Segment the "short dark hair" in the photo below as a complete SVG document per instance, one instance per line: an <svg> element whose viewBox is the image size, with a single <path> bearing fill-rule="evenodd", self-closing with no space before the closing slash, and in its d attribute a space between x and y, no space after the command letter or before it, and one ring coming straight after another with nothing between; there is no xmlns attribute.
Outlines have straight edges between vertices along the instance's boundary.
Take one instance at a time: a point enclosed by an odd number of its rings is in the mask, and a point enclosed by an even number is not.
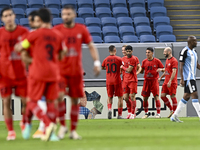
<svg viewBox="0 0 200 150"><path fill-rule="evenodd" d="M131 50L132 52L133 49L131 45L127 45L125 49L126 50Z"/></svg>
<svg viewBox="0 0 200 150"><path fill-rule="evenodd" d="M61 9L70 9L74 11L75 11L75 7L73 5L67 4L68 5L63 5L65 6Z"/></svg>
<svg viewBox="0 0 200 150"><path fill-rule="evenodd" d="M39 15L38 11L34 10L36 11L32 11L28 16L29 17L31 17L31 21L34 21L34 17L36 16L40 16Z"/></svg>
<svg viewBox="0 0 200 150"><path fill-rule="evenodd" d="M112 52L113 52L113 51L115 47L114 45L110 45L109 47L109 51Z"/></svg>
<svg viewBox="0 0 200 150"><path fill-rule="evenodd" d="M15 12L11 9L13 8L7 7L6 7L1 10L1 14L0 14L2 18L4 11L11 10L13 11L13 13Z"/></svg>
<svg viewBox="0 0 200 150"><path fill-rule="evenodd" d="M149 51L154 52L154 49L151 47L147 47L146 51L147 50L151 50Z"/></svg>
<svg viewBox="0 0 200 150"><path fill-rule="evenodd" d="M40 8L38 11L39 16L44 23L50 23L52 18L50 10L46 8Z"/></svg>

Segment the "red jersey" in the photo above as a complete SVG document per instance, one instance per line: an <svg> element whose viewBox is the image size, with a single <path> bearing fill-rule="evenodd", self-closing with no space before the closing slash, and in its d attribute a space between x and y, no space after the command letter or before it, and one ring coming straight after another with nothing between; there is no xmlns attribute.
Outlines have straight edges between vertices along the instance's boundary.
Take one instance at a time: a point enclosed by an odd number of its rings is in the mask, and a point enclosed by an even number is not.
<svg viewBox="0 0 200 150"><path fill-rule="evenodd" d="M133 81L131 82L137 82L137 80L138 82L136 73L137 69L137 65L139 64L139 59L135 57L137 56L131 56L133 57L129 58L126 56L125 55L122 59L123 66L126 68L130 67L129 66L129 65L133 67L132 71L129 73L125 71L122 72L124 72L123 74L123 78L124 82L129 82Z"/></svg>
<svg viewBox="0 0 200 150"><path fill-rule="evenodd" d="M58 54L59 52L62 48L62 42L63 38L55 31L50 29L45 28L41 28L37 30L30 33L26 38L32 47L33 62L31 67L29 71L29 76L35 79L40 81L53 82L59 79L59 69L57 64L58 62Z"/></svg>
<svg viewBox="0 0 200 150"><path fill-rule="evenodd" d="M103 62L102 65L102 67L106 67L106 84L109 85L116 85L121 83L120 72L120 67L122 64L122 59L120 57L113 55L109 55L111 56L106 57Z"/></svg>
<svg viewBox="0 0 200 150"><path fill-rule="evenodd" d="M171 59L166 59L165 70L165 79L164 84L167 84L169 81L171 77L172 73L172 69L177 69L176 74L174 78L171 83L176 83L177 85L177 81L178 67L178 62L176 58L174 57L169 58Z"/></svg>
<svg viewBox="0 0 200 150"><path fill-rule="evenodd" d="M153 79L151 80L155 79L158 79L159 77L159 73L157 71L158 68L164 68L163 64L162 63L159 59L155 58L152 59L154 60L150 60L146 59L142 61L142 68L143 68L145 72L144 77L146 79Z"/></svg>
<svg viewBox="0 0 200 150"><path fill-rule="evenodd" d="M59 63L61 74L61 75L72 76L78 76L82 75L83 71L82 62L82 45L83 43L88 44L92 41L92 39L90 34L85 25L80 24L76 23L74 27L70 28L67 28L62 24L56 26L53 28L58 30L64 35L65 43L68 49L68 53L66 57L60 62Z"/></svg>
<svg viewBox="0 0 200 150"><path fill-rule="evenodd" d="M12 79L22 79L26 77L25 68L25 67L22 61L21 62L21 58L20 54L14 51L14 45L18 42L19 42L22 36L23 35L28 33L28 30L25 28L21 26L17 26L15 30L11 32L6 30L5 27L0 28L0 55L1 53L0 62L0 72L2 76Z"/></svg>

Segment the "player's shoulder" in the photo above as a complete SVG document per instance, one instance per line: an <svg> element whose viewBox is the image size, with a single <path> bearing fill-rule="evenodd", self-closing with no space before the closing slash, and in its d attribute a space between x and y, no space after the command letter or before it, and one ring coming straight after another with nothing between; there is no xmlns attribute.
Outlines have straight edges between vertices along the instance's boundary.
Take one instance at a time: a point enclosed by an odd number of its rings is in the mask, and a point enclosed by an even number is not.
<svg viewBox="0 0 200 150"><path fill-rule="evenodd" d="M27 28L20 25L17 25L17 30L19 30L27 32L29 31Z"/></svg>
<svg viewBox="0 0 200 150"><path fill-rule="evenodd" d="M79 23L75 23L75 27L78 28L85 28L87 27L83 24Z"/></svg>
<svg viewBox="0 0 200 150"><path fill-rule="evenodd" d="M142 61L143 63L148 61L147 57L146 59L145 59Z"/></svg>
<svg viewBox="0 0 200 150"><path fill-rule="evenodd" d="M52 28L58 30L62 28L63 28L63 24L60 24L56 25Z"/></svg>
<svg viewBox="0 0 200 150"><path fill-rule="evenodd" d="M178 61L173 55L172 60L173 61L178 62Z"/></svg>
<svg viewBox="0 0 200 150"><path fill-rule="evenodd" d="M115 56L116 59L121 60L122 60L122 58L118 56Z"/></svg>
<svg viewBox="0 0 200 150"><path fill-rule="evenodd" d="M161 60L157 58L154 57L154 61L159 62L161 62Z"/></svg>
<svg viewBox="0 0 200 150"><path fill-rule="evenodd" d="M180 52L181 56L182 55L188 51L188 47L187 46L183 48Z"/></svg>

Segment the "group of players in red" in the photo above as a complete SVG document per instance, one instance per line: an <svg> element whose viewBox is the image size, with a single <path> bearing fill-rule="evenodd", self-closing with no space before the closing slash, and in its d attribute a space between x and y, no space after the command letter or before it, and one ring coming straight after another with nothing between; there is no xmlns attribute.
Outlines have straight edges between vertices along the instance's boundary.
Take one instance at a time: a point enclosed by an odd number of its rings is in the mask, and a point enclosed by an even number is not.
<svg viewBox="0 0 200 150"><path fill-rule="evenodd" d="M24 114L20 124L22 131L22 135L24 139L29 139L31 131L31 120L33 115L37 116L38 119L44 122L45 126L45 130L41 138L44 142L49 140L56 141L63 138L68 130L65 121L66 106L63 99L66 92L71 98L71 126L70 139L79 139L81 138L76 131L78 120L79 111L78 98L83 97L83 80L82 57L81 45L83 43L87 44L91 55L94 61L94 72L97 76L100 72L100 64L98 52L93 43L90 34L85 26L80 24L76 24L74 20L76 16L76 10L71 6L65 6L62 10L62 15L63 23L53 28L51 26L51 14L49 10L45 8L38 9L32 17L31 21L35 22L35 29L30 32L25 28L15 24L15 14L11 8L4 8L1 12L1 19L4 23L4 27L0 28L0 86L1 96L3 100L4 109L3 109L5 121L8 131L7 140L15 140L16 136L13 126L13 121L10 106L11 97L12 93L21 98L23 105L22 113ZM46 113L41 109L38 102L43 96L46 98L46 103L47 109ZM56 120L58 119L61 125L57 136L55 135L56 129Z"/></svg>
<svg viewBox="0 0 200 150"><path fill-rule="evenodd" d="M127 119L134 119L136 116L135 111L136 113L136 99L135 99L137 92L137 75L140 73L144 74L144 80L143 87L141 95L143 96L143 106L145 114L142 118L144 119L149 117L148 108L148 99L151 93L153 94L156 105L157 114L156 114L155 118L161 118L160 113L161 106L159 98L159 83L164 76L165 80L162 87L161 98L170 110L169 119L175 110L176 110L177 104L176 94L177 84L178 62L176 58L172 56L172 50L170 47L166 47L163 53L166 58L166 63L164 67L160 60L154 57L153 56L154 52L153 48L149 47L146 50L146 56L147 58L142 61L142 66L141 66L137 57L132 55L133 51L132 46L128 45L124 45L122 48L122 52L124 56L123 58L116 56L117 49L112 44L109 49L110 56L104 59L102 65L102 69L106 70L106 85L108 97L107 103L108 107L108 119L112 119L112 112L111 110L112 106L112 102L113 96L118 96L118 119L125 119L122 117L123 105L123 98L126 102L128 112ZM165 95L169 95L171 96L173 107L169 100ZM159 76L159 72L164 72L160 78ZM121 73L122 75L122 82L121 79Z"/></svg>

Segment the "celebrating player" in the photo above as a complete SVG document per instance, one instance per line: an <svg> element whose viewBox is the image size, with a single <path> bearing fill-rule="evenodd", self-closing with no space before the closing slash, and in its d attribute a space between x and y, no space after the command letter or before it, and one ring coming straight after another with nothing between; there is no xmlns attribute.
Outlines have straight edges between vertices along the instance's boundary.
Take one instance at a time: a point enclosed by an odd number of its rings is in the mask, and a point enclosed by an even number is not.
<svg viewBox="0 0 200 150"><path fill-rule="evenodd" d="M122 59L116 55L117 50L116 50L115 46L111 45L110 47L109 45L109 50L110 56L106 57L103 62L102 65L102 69L105 70L106 70L106 83L108 98L107 102L108 108L108 119L112 119L112 110L111 112L113 100L113 95L118 96L118 115L117 119L123 119L122 115L123 107L123 99L122 82L120 76L120 67L122 64Z"/></svg>
<svg viewBox="0 0 200 150"><path fill-rule="evenodd" d="M197 89L196 82L196 68L200 69L200 64L199 64L197 59L198 59L196 50L194 49L197 45L197 40L195 36L189 36L187 40L188 44L185 48L184 47L180 53L179 59L180 65L180 74L181 78L180 82L181 86L184 86L184 93L183 97L179 103L176 110L172 116L171 116L170 120L176 122L183 122L179 120L178 116L181 111L186 105L191 96L192 98L192 103L196 111L199 118L200 118L200 105L199 105Z"/></svg>
<svg viewBox="0 0 200 150"><path fill-rule="evenodd" d="M145 113L145 114L142 118L144 119L149 117L148 108L148 99L150 95L150 91L153 94L155 102L156 102L156 109L157 111L156 118L161 118L160 113L160 108L161 106L159 98L159 85L158 81L159 75L157 71L158 68L164 68L164 67L160 60L154 57L153 56L153 52L154 52L153 48L149 47L146 50L146 59L142 61L142 69L141 73L144 73L145 71L144 77L145 79L143 85L142 93L141 93L143 97L143 105Z"/></svg>
<svg viewBox="0 0 200 150"><path fill-rule="evenodd" d="M126 56L123 57L122 60L123 65L120 68L124 71L123 76L123 91L124 95L123 96L126 102L128 107L131 108L131 114L132 115L128 114L127 119L134 119L135 117L135 113L136 103L135 96L137 93L137 85L138 79L137 81L137 76L140 72L141 71L141 67L137 72L138 63L139 65L139 60L134 56L132 56L133 49L132 46L129 45L125 47L126 52ZM131 102L129 100L129 95L132 101L132 105Z"/></svg>
<svg viewBox="0 0 200 150"><path fill-rule="evenodd" d="M176 58L172 56L172 49L169 47L168 47L164 49L164 53L163 53L167 59L166 60L165 68L160 68L156 71L160 72L164 72L163 75L158 79L159 83L161 79L165 76L165 80L162 86L162 91L161 98L164 102L166 106L170 109L170 113L168 117L169 119L173 113L176 109L177 105L176 93L177 85L177 76L178 70L177 72L178 66L178 62ZM169 94L172 100L173 106L173 108L169 100L166 96L168 94Z"/></svg>
<svg viewBox="0 0 200 150"><path fill-rule="evenodd" d="M61 78L59 85L60 85L59 107L61 107L66 108L64 107L65 105L63 99L65 92L66 86L68 86L69 90L67 93L71 98L71 115L70 113L71 119L71 129L70 138L75 139L80 139L81 137L77 134L76 129L78 121L79 111L78 98L80 98L84 96L83 89L83 80L82 57L82 43L86 43L87 44L90 51L90 53L94 61L94 71L97 76L100 72L100 64L101 66L99 59L98 52L93 43L92 40L91 36L85 25L75 23L76 11L71 5L67 5L62 8L62 19L64 23L56 26L55 25L55 29L59 30L63 34L65 38L65 42L68 48L68 54L60 64L60 68ZM67 128L65 124L65 119L64 117L65 113L65 109L61 110L63 111L59 111L59 119L63 121L63 123L60 128L58 134L58 135L61 139L65 137L64 136L67 130Z"/></svg>
<svg viewBox="0 0 200 150"><path fill-rule="evenodd" d="M21 60L21 58L20 54L16 53L14 50L14 46L19 40L22 35L28 33L28 30L23 27L16 25L15 20L15 15L12 9L10 8L4 8L1 12L1 19L4 23L5 26L0 29L0 51L1 55L0 60L0 76L1 74L0 83L1 96L3 99L3 109L5 122L8 130L8 133L7 140L15 140L16 136L16 134L13 128L13 124L12 113L10 108L11 96L13 87L15 89L15 93L13 93L17 96L20 96L23 104L23 111L22 111L24 114L26 101L26 96L27 82L26 77L25 68ZM23 114L23 118L21 121L25 123L25 119Z"/></svg>

